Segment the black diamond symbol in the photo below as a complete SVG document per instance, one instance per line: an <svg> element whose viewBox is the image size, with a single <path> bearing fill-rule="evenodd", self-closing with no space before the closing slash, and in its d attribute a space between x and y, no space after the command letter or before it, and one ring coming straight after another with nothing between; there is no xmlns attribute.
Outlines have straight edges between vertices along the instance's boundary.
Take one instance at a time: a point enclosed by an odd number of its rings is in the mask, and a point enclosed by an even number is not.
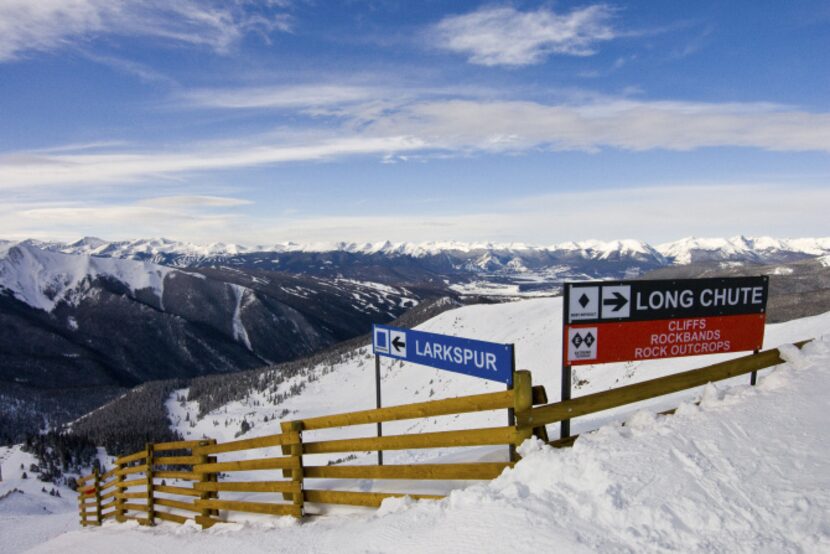
<svg viewBox="0 0 830 554"><path fill-rule="evenodd" d="M590 303L590 299L584 292L581 297L578 300L579 304L584 308Z"/></svg>
<svg viewBox="0 0 830 554"><path fill-rule="evenodd" d="M571 341L573 345L577 348L579 348L583 341L583 339L579 333L575 334Z"/></svg>
<svg viewBox="0 0 830 554"><path fill-rule="evenodd" d="M589 332L586 336L584 340L585 344L590 348L595 341L595 337Z"/></svg>

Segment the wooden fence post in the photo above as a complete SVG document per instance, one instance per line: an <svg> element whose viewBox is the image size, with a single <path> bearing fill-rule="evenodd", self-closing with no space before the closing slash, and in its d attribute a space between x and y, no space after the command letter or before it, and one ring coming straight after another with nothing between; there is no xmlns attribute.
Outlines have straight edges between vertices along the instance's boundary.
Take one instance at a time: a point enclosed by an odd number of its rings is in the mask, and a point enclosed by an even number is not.
<svg viewBox="0 0 830 554"><path fill-rule="evenodd" d="M203 508L195 519L204 529L211 527L216 521L210 516L218 515L218 510L214 510L207 508ZM199 456L198 464L210 463L213 459L202 452L200 448L216 444L216 439L207 439L200 442L198 447L192 449L192 454ZM199 473L199 483L218 482L218 475L215 473ZM198 499L205 500L218 498L218 492L214 491L201 491Z"/></svg>
<svg viewBox="0 0 830 554"><path fill-rule="evenodd" d="M100 482L100 475L98 469L94 468L93 472L94 486L94 494L96 514L96 524L100 526L102 523L102 510L101 505Z"/></svg>
<svg viewBox="0 0 830 554"><path fill-rule="evenodd" d="M532 426L519 426L518 422L522 416L532 409L533 403L532 378L530 371L526 370L519 370L514 373L513 385L514 395L514 412L516 420L514 423L516 431L516 436L513 444L516 448L525 440L533 435L533 430ZM513 461L518 461L519 457L513 448Z"/></svg>
<svg viewBox="0 0 830 554"><path fill-rule="evenodd" d="M122 524L125 520L124 511L125 498L124 500L123 495L125 493L125 489L119 486L125 480L125 476L121 472L126 466L126 464L116 462L116 492L115 501L116 521Z"/></svg>
<svg viewBox="0 0 830 554"><path fill-rule="evenodd" d="M87 496L85 492L86 488L84 485L85 481L78 484L77 489L78 494L78 498L79 512L81 520L81 525L84 527L88 525L87 519L86 508L86 502Z"/></svg>
<svg viewBox="0 0 830 554"><path fill-rule="evenodd" d="M146 476L147 502L147 515L148 525L152 526L155 525L154 494L154 443L146 443L146 459L145 459L147 467Z"/></svg>
<svg viewBox="0 0 830 554"><path fill-rule="evenodd" d="M303 425L302 421L281 422L281 430L283 434L293 433L297 433L299 438L298 443L282 448L283 452L289 455L296 460L296 465L295 469L289 470L292 482L296 484L299 494L284 494L285 500L291 500L297 509L297 517L302 519L304 508L304 475L302 461L303 450L302 439L302 433Z"/></svg>

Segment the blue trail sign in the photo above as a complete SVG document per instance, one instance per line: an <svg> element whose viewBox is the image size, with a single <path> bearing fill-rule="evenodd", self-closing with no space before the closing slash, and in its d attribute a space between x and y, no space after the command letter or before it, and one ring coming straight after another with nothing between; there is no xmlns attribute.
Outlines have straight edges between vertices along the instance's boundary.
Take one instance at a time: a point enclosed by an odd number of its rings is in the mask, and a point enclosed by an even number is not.
<svg viewBox="0 0 830 554"><path fill-rule="evenodd" d="M393 358L512 385L514 366L513 345L502 344L379 325L375 325L373 331L373 350L374 354Z"/></svg>

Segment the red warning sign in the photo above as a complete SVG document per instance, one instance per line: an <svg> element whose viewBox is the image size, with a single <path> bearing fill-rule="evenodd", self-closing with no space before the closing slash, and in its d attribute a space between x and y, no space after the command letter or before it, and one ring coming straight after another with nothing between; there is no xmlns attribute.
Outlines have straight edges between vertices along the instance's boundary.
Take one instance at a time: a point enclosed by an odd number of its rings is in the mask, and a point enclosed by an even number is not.
<svg viewBox="0 0 830 554"><path fill-rule="evenodd" d="M568 343L564 363L568 365L593 364L712 354L761 349L763 341L765 314L747 314L739 315L673 319L645 321L573 324L567 327L566 339Z"/></svg>

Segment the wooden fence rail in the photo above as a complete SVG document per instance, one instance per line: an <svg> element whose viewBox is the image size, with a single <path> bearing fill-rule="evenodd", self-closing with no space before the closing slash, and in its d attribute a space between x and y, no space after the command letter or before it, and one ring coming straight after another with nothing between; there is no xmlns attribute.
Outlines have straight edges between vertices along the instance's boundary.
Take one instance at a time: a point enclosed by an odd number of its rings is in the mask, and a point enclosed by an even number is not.
<svg viewBox="0 0 830 554"><path fill-rule="evenodd" d="M323 505L378 506L387 498L407 495L416 499L438 499L439 495L332 489L340 487L353 488L356 480L401 481L460 481L493 479L517 461L515 455L506 462L433 463L372 465L309 465L304 457L337 453L473 447L487 445L510 445L512 454L517 446L534 434L547 442L546 425L756 371L782 363L779 350L774 349L701 368L548 405L544 387L533 386L530 371L516 371L513 390L281 422L279 434L219 443L212 439L147 444L144 450L116 458L114 467L100 475L97 471L78 479L80 525L99 525L111 517L120 522L136 520L143 525L153 525L158 520L182 524L192 520L207 528L228 518L229 511L301 518L318 512ZM322 440L310 440L306 434L321 430L505 409L515 413L512 426ZM227 476L254 471L263 473L254 480ZM309 487L309 481L329 479L325 489ZM572 438L550 444L565 445L573 443ZM243 452L245 459L225 459ZM267 452L275 447L281 455Z"/></svg>

